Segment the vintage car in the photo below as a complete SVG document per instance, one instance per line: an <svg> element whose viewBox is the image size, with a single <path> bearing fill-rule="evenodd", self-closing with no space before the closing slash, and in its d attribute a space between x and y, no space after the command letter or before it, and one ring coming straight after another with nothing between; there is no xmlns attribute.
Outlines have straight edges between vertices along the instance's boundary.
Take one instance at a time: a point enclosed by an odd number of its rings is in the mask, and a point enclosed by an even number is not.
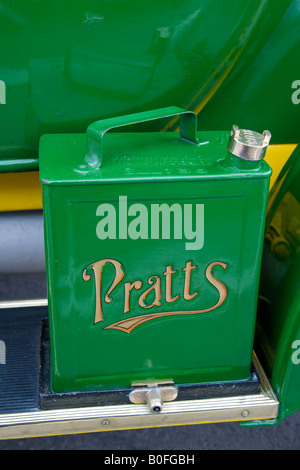
<svg viewBox="0 0 300 470"><path fill-rule="evenodd" d="M243 426L275 425L300 408L300 139L300 13L298 0L188 0L142 1L134 0L2 1L0 11L1 60L0 72L0 274L46 272L48 295L40 299L0 299L0 439L213 422L237 421Z"/></svg>

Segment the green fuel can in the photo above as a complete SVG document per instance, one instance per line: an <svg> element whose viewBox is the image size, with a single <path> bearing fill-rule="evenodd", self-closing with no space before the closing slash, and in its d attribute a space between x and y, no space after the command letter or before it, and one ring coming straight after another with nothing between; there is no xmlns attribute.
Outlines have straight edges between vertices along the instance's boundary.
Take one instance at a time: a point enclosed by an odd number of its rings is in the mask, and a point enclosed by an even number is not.
<svg viewBox="0 0 300 470"><path fill-rule="evenodd" d="M43 135L40 141L39 159L43 198L48 289L51 357L51 392L66 392L130 388L134 382L171 380L176 384L247 380L250 376L266 207L271 169L263 159L271 135L266 131L262 134L233 127L232 132L196 132L196 115L175 106L95 122L88 127L86 134ZM180 119L179 132L136 132L137 124L164 118ZM129 128L118 129L135 123L134 133Z"/></svg>

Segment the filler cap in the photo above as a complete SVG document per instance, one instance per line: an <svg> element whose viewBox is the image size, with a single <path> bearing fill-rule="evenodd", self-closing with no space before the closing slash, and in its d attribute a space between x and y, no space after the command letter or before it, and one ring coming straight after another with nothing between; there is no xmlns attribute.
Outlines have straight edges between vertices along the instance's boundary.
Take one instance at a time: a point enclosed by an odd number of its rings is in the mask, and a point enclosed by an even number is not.
<svg viewBox="0 0 300 470"><path fill-rule="evenodd" d="M228 145L228 149L230 153L242 159L250 161L258 161L264 158L267 149L271 138L271 134L267 129L261 134L257 133L257 132L245 129L240 129L235 124L232 129L231 134Z"/></svg>

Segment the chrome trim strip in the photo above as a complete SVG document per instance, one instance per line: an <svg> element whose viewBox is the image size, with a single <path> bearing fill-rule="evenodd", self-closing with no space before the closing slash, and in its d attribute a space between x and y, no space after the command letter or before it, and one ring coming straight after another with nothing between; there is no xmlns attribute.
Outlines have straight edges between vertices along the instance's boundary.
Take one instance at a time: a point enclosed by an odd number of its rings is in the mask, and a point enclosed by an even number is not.
<svg viewBox="0 0 300 470"><path fill-rule="evenodd" d="M162 413L152 414L145 404L132 404L109 406L86 407L69 409L50 410L0 415L0 439L20 438L47 435L54 435L140 428L170 426L218 422L275 419L278 413L279 403L255 354L253 360L261 380L261 393L257 395L249 395L243 396L169 402L164 404Z"/></svg>
<svg viewBox="0 0 300 470"><path fill-rule="evenodd" d="M16 300L12 300L0 301L0 309L18 308L29 307L37 307L48 306L48 299L46 298L42 298L40 299L36 299Z"/></svg>

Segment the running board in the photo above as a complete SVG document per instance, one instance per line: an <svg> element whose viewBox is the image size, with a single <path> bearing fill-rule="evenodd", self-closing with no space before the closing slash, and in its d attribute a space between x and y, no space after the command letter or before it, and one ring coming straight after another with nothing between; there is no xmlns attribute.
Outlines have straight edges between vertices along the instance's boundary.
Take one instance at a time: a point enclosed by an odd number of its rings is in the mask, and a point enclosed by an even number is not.
<svg viewBox="0 0 300 470"><path fill-rule="evenodd" d="M6 302L0 303L0 336L5 336L5 327L7 334L7 363L0 364L0 428L0 439L6 439L105 431L183 425L235 421L239 422L277 419L279 403L255 353L253 355L254 379L249 383L237 383L235 396L231 396L233 388L219 384L220 391L224 396L218 396L216 384L200 384L197 392L193 385L193 398L189 397L186 386L179 389L179 394L185 398L163 403L163 410L156 415L151 412L146 404L129 404L128 393L121 394L116 405L108 394L104 399L90 393L84 405L80 396L77 401L66 396L55 409L49 398L42 393L40 388L41 372L40 354L32 350L29 366L31 371L22 363L21 372L12 369L12 377L5 381L6 367L9 367L9 323L16 326L14 332L21 335L29 346L34 341L42 340L39 328L33 328L35 320L40 325L47 316L46 300L10 305ZM6 388L15 381L14 400L10 402L9 392ZM22 315L22 322L14 323L14 315ZM27 384L30 373L36 376L34 380ZM28 357L28 351L19 348L24 357ZM25 331L27 323L30 329L32 338ZM97 403L101 402L110 404L88 406L91 403ZM204 389L208 391L207 398L202 398ZM3 322L3 313L6 321L1 324L1 316ZM16 378L15 373L20 373L20 377ZM42 406L44 400L48 408ZM14 342L20 337L16 335ZM16 332L18 325L21 330Z"/></svg>

